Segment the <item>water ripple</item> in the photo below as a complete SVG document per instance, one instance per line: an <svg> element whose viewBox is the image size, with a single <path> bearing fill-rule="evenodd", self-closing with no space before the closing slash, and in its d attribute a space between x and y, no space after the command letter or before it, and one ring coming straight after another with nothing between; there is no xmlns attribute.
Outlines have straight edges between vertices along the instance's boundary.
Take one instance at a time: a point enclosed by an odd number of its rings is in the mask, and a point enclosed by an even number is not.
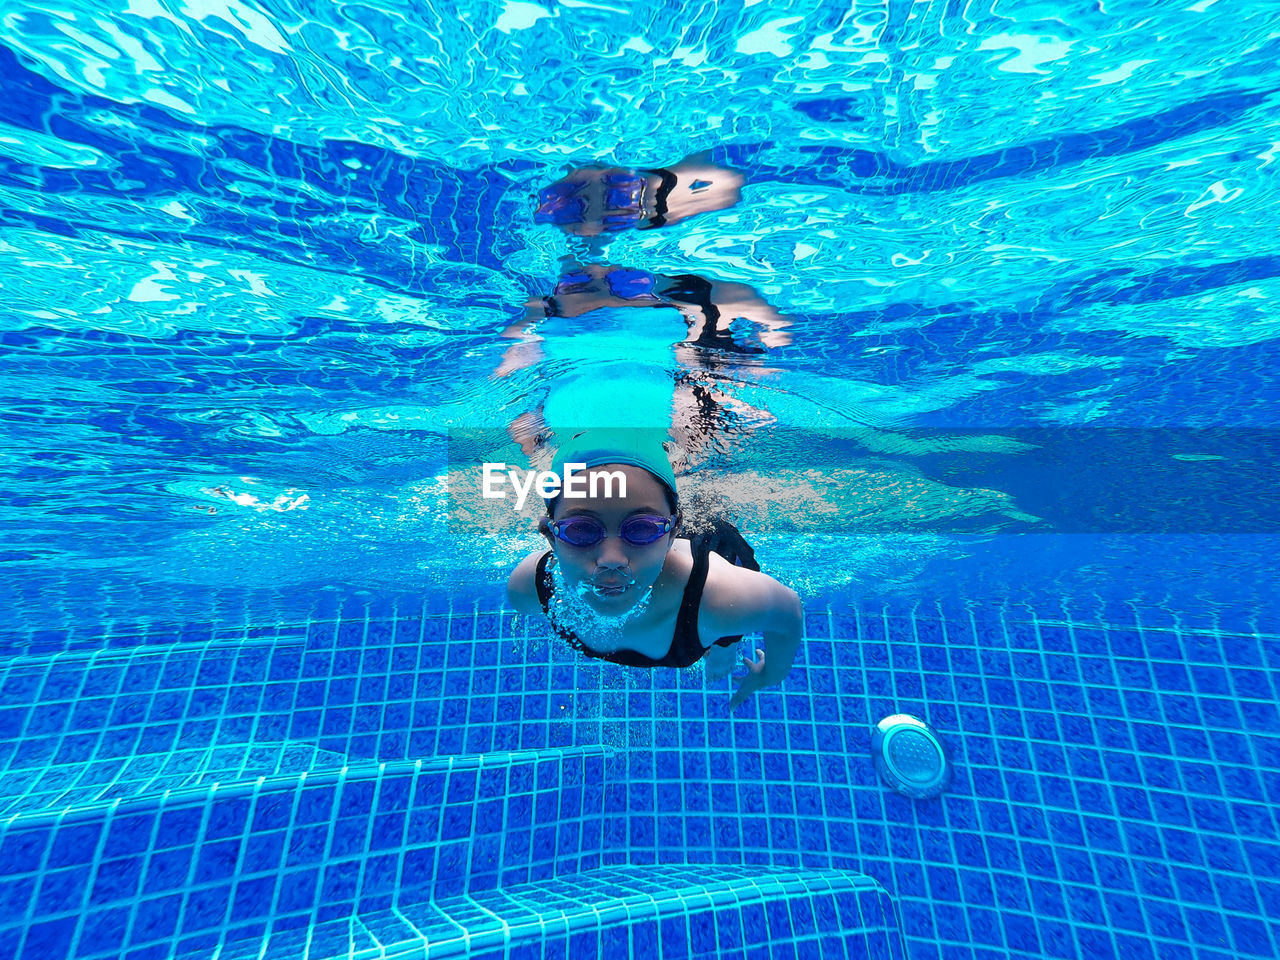
<svg viewBox="0 0 1280 960"><path fill-rule="evenodd" d="M1266 8L1203 2L1181 9L1023 3L1014 17L990 4L908 3L851 11L817 0L763 4L654 3L635 13L607 2L442 4L124 0L17 3L0 1L0 347L4 359L0 519L22 521L0 583L32 618L54 616L30 599L46 588L87 624L103 616L102 596L74 590L67 571L95 571L92 590L325 582L336 562L354 586L440 588L508 564L530 545L523 518L478 515L470 538L447 541L441 516L450 475L444 436L459 425L504 428L580 369L554 357L500 377L509 329L574 261L626 263L646 272L749 285L792 325L761 357L705 353L718 367L704 373L745 433L860 430L858 444L813 465L843 478L825 488L798 470L768 498L772 464L740 444L719 480L747 502L776 568L812 592L955 582L995 591L966 547L931 536L789 542L775 519L853 515L866 478L909 513L970 519L988 535L1027 518L998 491L952 488L922 474L903 431L918 425L1270 425L1279 344L1276 156L1280 138L1274 71L1280 40ZM743 171L741 202L658 230L622 232L595 246L532 222L539 189L584 164L660 167L692 155ZM1057 574L1109 590L1106 545L1086 564L1008 589L1065 590ZM814 447L798 441L782 457L802 462Z"/></svg>

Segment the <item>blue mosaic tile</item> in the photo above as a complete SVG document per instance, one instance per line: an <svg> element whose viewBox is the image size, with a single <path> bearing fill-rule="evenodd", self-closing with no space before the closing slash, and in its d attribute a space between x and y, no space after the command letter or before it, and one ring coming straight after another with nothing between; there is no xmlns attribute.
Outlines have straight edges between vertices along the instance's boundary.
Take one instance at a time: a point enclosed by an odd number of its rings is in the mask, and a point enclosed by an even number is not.
<svg viewBox="0 0 1280 960"><path fill-rule="evenodd" d="M1116 873L1112 862L1101 858L1108 849L1114 854L1128 853L1159 858L1165 856L1161 846L1171 847L1169 856L1191 858L1185 862L1203 867L1199 873L1180 877L1167 874L1165 896L1171 894L1188 902L1202 902L1206 908L1216 908L1215 896L1221 895L1216 886L1201 889L1196 886L1196 875L1210 876L1253 869L1253 861L1266 858L1269 854L1257 845L1246 842L1228 845L1219 852L1182 844L1176 831L1181 825L1190 836L1190 828L1204 830L1217 820L1230 824L1228 831L1240 831L1245 823L1248 831L1263 830L1268 822L1267 817L1245 808L1240 801L1248 801L1256 805L1264 805L1274 801L1275 796L1267 793L1269 783L1280 783L1275 776L1264 771L1259 775L1248 776L1221 766L1225 763L1238 763L1236 770L1248 770L1250 756L1242 746L1249 733L1246 725L1234 739L1219 739L1211 743L1208 737L1197 737L1185 731L1175 731L1174 738L1159 732L1164 718L1155 716L1152 723L1131 723L1125 728L1124 717L1134 721L1136 712L1150 709L1153 701L1150 697L1143 697L1142 693L1154 684L1157 691L1195 698L1198 715L1205 720L1226 724L1247 725L1250 717L1243 709L1238 713L1225 710L1223 703L1228 698L1207 693L1199 688L1222 681L1220 672L1197 676L1190 672L1184 673L1185 682L1179 685L1176 678L1161 673L1160 664L1154 664L1150 675L1133 668L1122 656L1107 668L1098 663L1079 661L1077 665L1083 667L1084 681L1079 679L1080 674L1054 659L1066 655L1057 653L1046 655L1043 661L1046 676L1051 680L1048 693L1058 714L1056 718L1063 741L1086 748L1078 752L1060 750L1056 744L1058 737L1054 730L1053 717L1045 712L1043 703L1038 710L1036 687L1026 685L1027 678L1023 674L1034 674L1039 666L1036 658L1017 653L993 656L987 648L992 645L1005 646L1011 649L1026 649L1031 642L1029 638L1038 637L1041 642L1046 638L1043 626L1039 634L1005 628L990 618L983 621L982 629L975 639L978 645L969 649L978 651L979 656L971 661L968 676L974 683L972 690L962 695L968 711L953 711L956 727L964 731L956 737L960 755L966 757L968 763L994 764L996 757L993 741L985 740L985 753L981 736L975 737L975 733L994 731L1006 739L1031 738L1030 743L999 747L1001 760L1006 763L1018 763L1020 767L1003 770L1004 776L993 781L979 770L965 771L965 776L958 778L949 800L956 799L954 789L977 789L980 784L1007 784L1009 789L1000 791L1013 802L1015 811L1026 809L1018 804L1038 806L1045 801L1059 807L1065 800L1067 807L1084 816L1066 820L1045 819L1043 839L1051 842L1021 848L1022 868L1033 876L1042 876L1045 882L1058 879L1059 871L1063 879L1086 880L1096 872L1110 899L1105 901L1112 910L1125 917L1133 917L1123 898L1123 889L1127 886L1131 895L1140 891L1143 896L1160 896L1152 891L1161 889L1159 876L1148 877L1135 868L1123 881L1124 872ZM858 791L853 792L854 803L846 803L846 813L835 815L856 819L853 830L848 829L851 823L830 823L822 830L817 821L804 817L796 805L801 802L825 804L828 811L839 810L838 804L827 799L829 788L802 801L803 793L794 788L796 779L817 779L818 766L810 761L806 770L806 753L789 754L769 750L756 766L741 763L741 758L729 761L729 769L739 776L759 779L764 777L769 784L786 783L793 785L789 790L772 790L767 796L761 795L762 803L757 812L763 812L766 803L774 818L780 812L796 818L794 823L781 827L771 825L768 834L770 842L778 849L794 846L814 851L818 850L830 839L835 849L856 850L860 856L870 858L889 856L919 855L906 852L910 848L895 840L892 833L877 829L875 818L883 818L887 823L911 824L916 816L926 815L926 807L913 807L910 802L893 799L883 805L859 798ZM973 873L972 866L985 862L990 865L1010 862L1016 848L1011 840L1001 847L999 833L1008 834L1014 827L1006 806L1003 821L985 809L977 810L974 818L966 821L959 813L953 816L949 807L947 825L952 829L969 831L980 830L997 835L987 837L995 843L972 844L972 833L966 833L964 839L934 853L939 867L949 864L966 864L970 869L952 874L954 898L951 902L963 907L983 907L992 888L987 886L988 894L980 893L984 888L978 875ZM903 635L920 637L923 621L918 619L912 624L909 620L898 624L890 620L870 621L879 623L885 628L879 632L885 643L883 649L888 652L883 665L872 670L877 684L886 683L909 701L920 690L914 678L899 678L894 672L909 665L912 671L920 669L930 655L927 647L920 648L919 658L914 658L911 649L902 639ZM386 698L392 695L392 688L385 677L371 679L367 674L369 668L386 671L391 660L360 660L344 670L350 669L352 701L366 697ZM806 729L786 745L795 751L797 744L803 744L808 751L823 745L822 753L827 754L840 743L839 739L833 740L819 727L815 732L807 713L795 711L788 702L785 711L786 723L793 724L801 723ZM335 738L354 727L367 727L369 733L384 732L386 718L395 715L390 711L363 713L358 721L354 712L343 713L330 711L333 720L326 720ZM1057 918L1066 922L1054 925L1038 915L1041 908L1037 905L1035 933L1047 955L1060 955L1065 933L1074 933L1073 922L1061 915ZM848 693L851 688L842 682L838 686L842 693L834 708L849 716L856 716L860 724L868 725L869 717L882 706L891 708L896 705L892 701L878 696L872 710L859 705L858 698L863 693ZM711 821L705 819L701 822L694 822L690 829L678 831L679 842L685 844L690 854L696 855L699 848L710 846L713 837L723 836L721 832L715 829ZM486 715L469 710L454 721L460 729L458 733L435 737L427 741L429 753L448 743L451 736L459 737L459 742L473 740L475 733L461 729L464 724L493 724L493 711ZM424 730L435 724L442 713L438 709L434 712L402 711L399 723L411 735L399 742L409 744L422 742L422 734L413 731L409 724L421 724ZM705 781L708 775L717 776L715 769L705 761L695 762L678 761L668 766L676 777L685 781ZM1117 631L1099 631L1109 643L1105 651L1100 646L1097 654L1090 654L1094 661L1122 654L1133 658L1132 637L1117 638ZM855 748L857 759L851 756L849 774L853 782L879 788L874 776L868 777L864 757L866 746L865 738L860 738ZM176 719L196 705L203 704L202 708L211 711L225 709L233 700L228 696L221 700L170 700L170 715ZM1096 695L1088 701L1088 709L1100 711L1093 722L1082 714L1086 707L1079 684L1104 681L1114 688L1105 696ZM322 825L334 812L331 801L315 819L317 841L305 855L313 858L313 862L324 856L325 848ZM689 797L678 787L670 795L655 793L650 810L678 809ZM642 849L654 842L654 838L665 828L665 822L659 817L647 826L642 822L639 832L633 834L633 840L638 841ZM738 750L755 745L750 741L742 743L725 738L718 744L711 743L714 736L726 737L726 731L713 734L703 733L699 747L732 745ZM701 700L688 705L682 700L672 702L668 707L695 722L699 716ZM238 817L227 822L225 827L213 827L214 831L228 830L237 835L243 829L268 829L268 824L256 825L257 812L254 824L243 823ZM310 708L317 711L333 707L335 702L326 700L324 687L320 687ZM1175 804L1175 797L1168 791L1181 790L1185 784L1202 794ZM1060 844L1082 844L1087 841L1094 851L1092 864L1088 855L1083 853L1084 863L1079 862L1081 853ZM391 739L373 739L365 749L372 757L385 745L391 746L397 742ZM475 821L487 829L499 823L497 807ZM627 698L638 705L632 716L642 716L641 710L649 707L649 699L633 692ZM384 836L377 825L373 829L378 844L388 842L395 831L393 821L386 820L388 833ZM1013 896L1011 900L999 902L1007 909L1018 909L1017 894L1006 894L998 884L994 889L997 897ZM999 943L1012 945L1013 937L1025 935L1011 930L1006 927L999 930ZM220 736L230 733L241 737L245 728L238 728L233 723L216 726ZM547 849L559 852L564 833L544 833L551 845ZM542 715L546 717L547 698L533 698L528 701L536 716L541 702ZM576 809L571 803L554 805L544 812L553 816L563 811ZM946 917L947 901L943 900L930 905L937 915ZM454 668L450 668L435 691L428 692L427 696L439 696L440 688L449 685L448 677ZM404 685L397 695L404 696L411 690L418 696L422 695L415 685ZM964 628L956 626L947 630L963 643ZM475 689L473 681L465 684L463 696L474 697ZM632 775L653 777L652 767L646 772L640 764ZM1202 666L1213 666L1203 659L1209 647L1205 646L1200 651L1201 659L1195 662ZM1145 927L1131 930L1140 940L1149 933ZM947 677L954 691L960 696L960 681ZM424 651L423 661L439 665L442 661L439 657L433 659ZM532 727L531 732L547 741L547 731ZM830 621L833 632L839 636L839 621L833 616ZM750 793L740 794L741 800L734 798L734 802L750 803ZM1121 819L1122 829L1106 818L1113 814ZM1227 887L1229 894L1234 898L1244 897L1242 892ZM1215 797L1222 797L1224 793L1238 800L1231 804ZM268 850L254 855L270 861L272 853ZM324 669L318 666L313 677L322 678L326 676ZM1241 943L1248 944L1249 931L1240 933ZM1151 633L1144 633L1142 638L1150 650ZM304 897L299 909L310 909L309 899ZM966 939L962 930L953 939L960 943ZM1005 671L1005 677L990 676L992 671ZM348 688L339 686L337 692L340 698ZM1074 825L1068 833L1061 832L1066 824ZM374 624L364 624L365 637ZM1167 701L1160 697L1157 701L1161 710ZM1116 943L1124 928L1116 927ZM439 636L451 636L453 631L446 629ZM343 744L355 745L356 739L346 739ZM580 678L570 676L568 683L580 682ZM1253 910L1258 910L1260 902L1255 896ZM918 937L912 945L919 950L921 942ZM1216 656L1221 657L1221 647L1215 644ZM302 699L301 685L297 686L297 698ZM1136 758L1131 755L1135 747L1141 754ZM468 660L467 669L477 660L473 657ZM970 918L983 915L969 910ZM305 842L296 849L305 850L309 847ZM981 953L969 946L970 955ZM940 637L943 624L936 621ZM938 713L931 713L931 718L937 723ZM4 847L0 844L0 861L4 855ZM1174 709L1181 709L1181 705L1174 700ZM1071 640L1071 630L1066 630L1067 640ZM931 625L924 629L927 636L932 629ZM891 871L885 876L896 877L897 873ZM532 784L526 784L524 790L532 790ZM697 809L709 809L703 802ZM85 712L79 716L87 718L92 714ZM746 836L748 831L742 830L738 836ZM625 838L628 832L624 831L617 835ZM162 829L162 844L167 842ZM628 700L619 698L619 706ZM101 712L97 722L104 722ZM910 813L910 817L903 819L903 813ZM1267 836L1263 832L1253 834L1257 836ZM905 882L909 875L904 873L902 877ZM211 731L216 727L211 724L207 729ZM380 798L377 807L383 809ZM909 831L917 828L905 825ZM1228 949L1225 939L1222 948ZM245 856L250 856L246 845ZM1026 770L1025 777L1018 773ZM836 646L838 660L840 648ZM116 856L126 855L124 850ZM970 897L977 901L971 905ZM623 804L627 802L624 791ZM1136 824L1125 821L1138 820ZM1129 851L1122 849L1126 843ZM1200 685L1193 687L1193 680ZM1234 684L1234 676L1228 680ZM841 796L838 792L829 796ZM986 944L994 949L994 944Z"/></svg>

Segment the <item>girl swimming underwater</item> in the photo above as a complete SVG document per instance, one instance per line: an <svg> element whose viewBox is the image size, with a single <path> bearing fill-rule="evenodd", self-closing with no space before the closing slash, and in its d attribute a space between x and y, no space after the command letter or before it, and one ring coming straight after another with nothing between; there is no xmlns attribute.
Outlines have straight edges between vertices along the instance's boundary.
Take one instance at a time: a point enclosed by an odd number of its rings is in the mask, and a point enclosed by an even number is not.
<svg viewBox="0 0 1280 960"><path fill-rule="evenodd" d="M558 495L547 500L547 514L538 525L552 549L530 553L508 577L508 600L519 613L546 613L558 635L586 655L632 666L690 666L706 655L711 677L725 676L736 664L733 649L746 633L763 633L765 650L757 649L758 659L743 655L749 670L728 705L731 712L760 687L779 684L790 670L802 636L802 609L797 593L759 571L752 551L735 528L723 520L689 540L680 536L683 519L679 509L674 473L658 436L652 431L591 429L575 435L560 447L551 470L563 477L566 464L579 464L577 485L598 495L581 497ZM625 482L625 497L616 481L610 490L603 481L609 475Z"/></svg>

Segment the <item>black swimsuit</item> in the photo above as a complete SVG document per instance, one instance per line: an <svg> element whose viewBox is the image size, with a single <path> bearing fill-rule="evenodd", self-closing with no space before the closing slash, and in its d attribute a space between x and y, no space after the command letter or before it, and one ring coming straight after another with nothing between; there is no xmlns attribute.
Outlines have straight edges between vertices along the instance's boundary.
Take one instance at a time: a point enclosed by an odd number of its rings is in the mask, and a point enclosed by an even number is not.
<svg viewBox="0 0 1280 960"><path fill-rule="evenodd" d="M704 648L699 638L697 627L698 612L709 565L710 542L714 537L703 534L690 541L694 560L677 615L672 644L667 654L658 660L634 650L622 649L610 652L601 652L588 647L571 631L552 621L557 633L572 646L588 656L628 666L643 667L668 666L680 668L694 664L706 654L708 648ZM549 603L554 591L554 581L547 562L552 553L549 549L539 560L535 573L535 585L544 612L549 610ZM759 569L751 549L738 535L744 549L743 555L725 558L751 569ZM719 638L714 645L729 646L741 641L742 635ZM723 526L737 532L731 525L720 521Z"/></svg>

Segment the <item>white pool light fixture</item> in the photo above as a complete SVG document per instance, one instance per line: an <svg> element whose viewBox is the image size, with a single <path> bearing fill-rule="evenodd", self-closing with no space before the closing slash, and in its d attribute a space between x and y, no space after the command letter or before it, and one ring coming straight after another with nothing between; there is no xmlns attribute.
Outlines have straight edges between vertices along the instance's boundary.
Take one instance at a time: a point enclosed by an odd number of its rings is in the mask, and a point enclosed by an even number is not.
<svg viewBox="0 0 1280 960"><path fill-rule="evenodd" d="M952 765L944 745L930 726L918 718L907 714L897 714L883 718L877 725L872 736L871 755L878 774L885 783L900 794L917 799L934 798L947 789L952 779Z"/></svg>

